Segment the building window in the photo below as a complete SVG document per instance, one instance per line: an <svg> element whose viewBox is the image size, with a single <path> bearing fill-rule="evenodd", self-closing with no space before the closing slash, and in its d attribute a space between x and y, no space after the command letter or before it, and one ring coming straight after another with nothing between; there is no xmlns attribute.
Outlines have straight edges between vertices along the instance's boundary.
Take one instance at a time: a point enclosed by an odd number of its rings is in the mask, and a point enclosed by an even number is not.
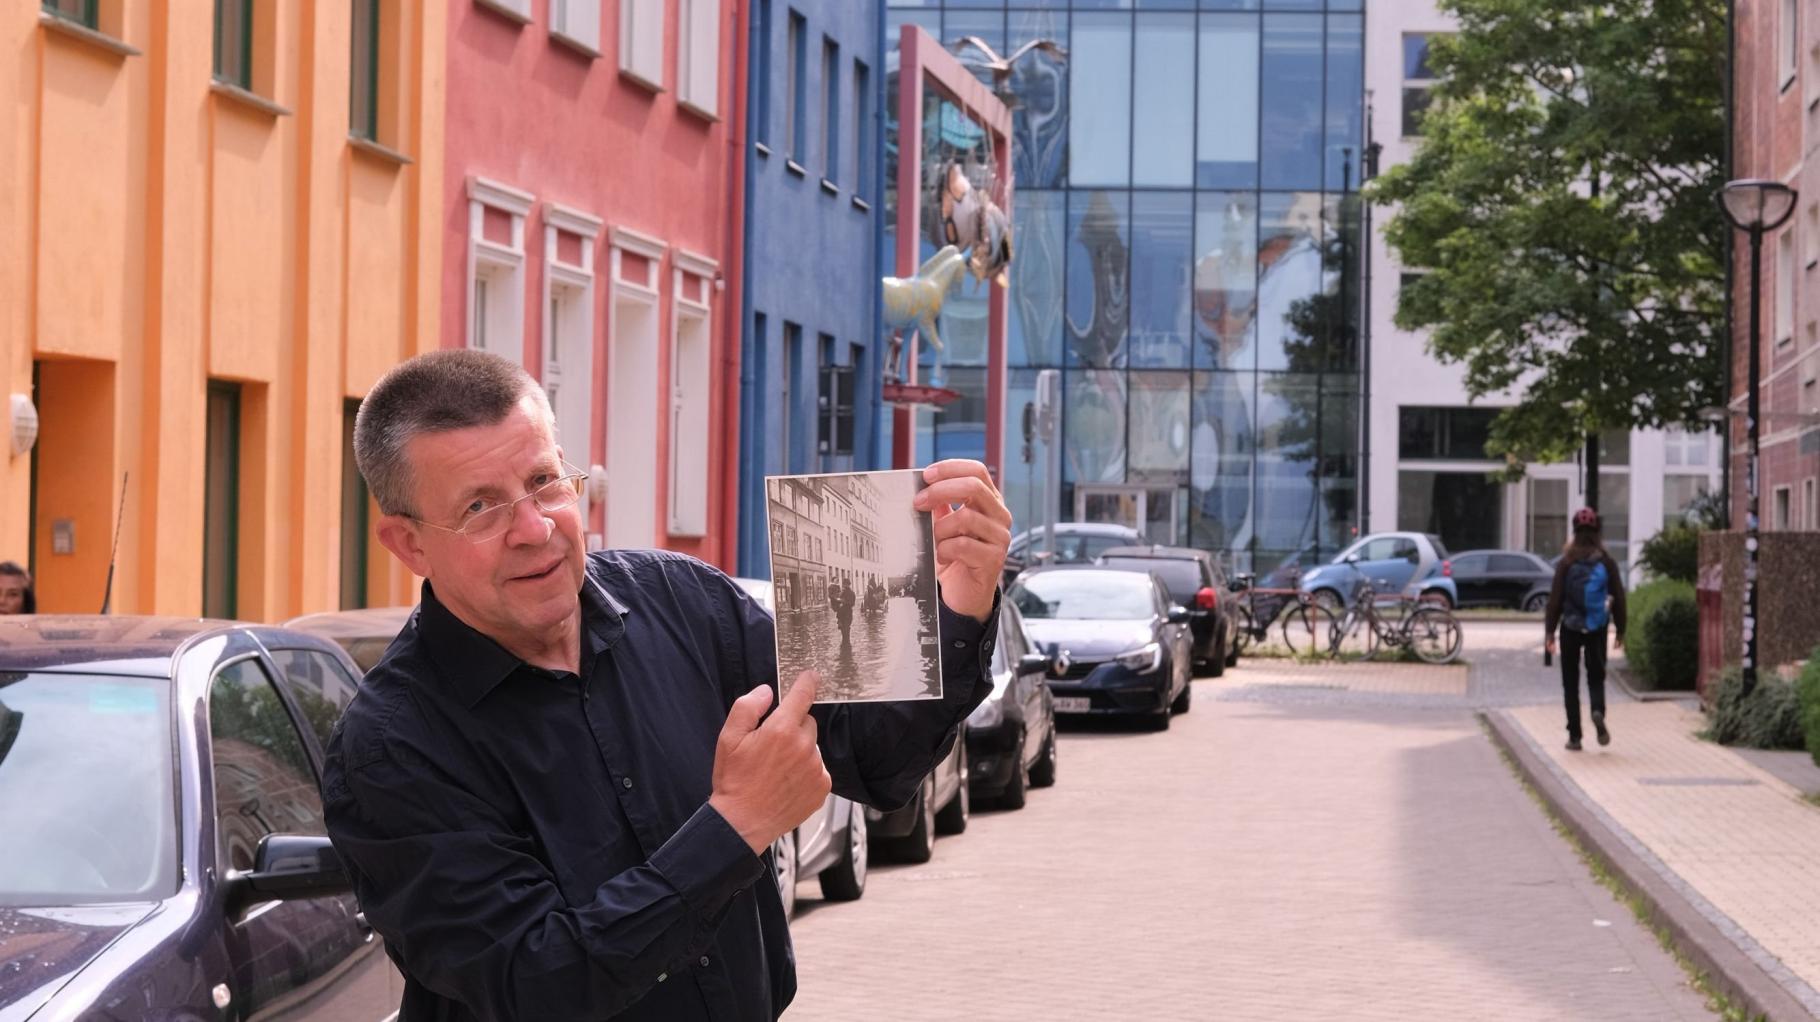
<svg viewBox="0 0 1820 1022"><path fill-rule="evenodd" d="M381 59L380 0L352 0L352 43L350 85L350 131L354 136L371 141L379 141L379 82Z"/></svg>
<svg viewBox="0 0 1820 1022"><path fill-rule="evenodd" d="M830 38L824 36L822 68L822 97L823 119L822 146L824 162L823 174L824 180L833 183L839 180L840 69L839 46Z"/></svg>
<svg viewBox="0 0 1820 1022"><path fill-rule="evenodd" d="M1483 461L1490 458L1485 449L1493 422L1502 410L1493 408L1453 407L1402 407L1399 411L1399 456L1405 460Z"/></svg>
<svg viewBox="0 0 1820 1022"><path fill-rule="evenodd" d="M711 283L719 267L713 261L684 252L678 252L673 276L674 338L670 371L671 385L670 491L668 531L675 536L706 536L709 522L712 390Z"/></svg>
<svg viewBox="0 0 1820 1022"><path fill-rule="evenodd" d="M1665 465L1670 468L1705 468L1713 464L1712 449L1713 434L1706 432L1688 432L1680 430L1669 430L1664 435Z"/></svg>
<svg viewBox="0 0 1820 1022"><path fill-rule="evenodd" d="M1663 528L1685 524L1687 513L1698 499L1710 491L1709 477L1701 475L1683 475L1671 474L1664 477L1663 506Z"/></svg>
<svg viewBox="0 0 1820 1022"><path fill-rule="evenodd" d="M357 399L348 399L343 402L340 532L339 608L345 610L367 607L367 570L369 558L369 492L355 461L353 442L355 422L361 401Z"/></svg>
<svg viewBox="0 0 1820 1022"><path fill-rule="evenodd" d="M1075 185L1125 186L1130 180L1133 22L1129 14L1081 13L1074 15L1069 53L1070 75L1078 87L1071 93L1069 122L1070 178Z"/></svg>
<svg viewBox="0 0 1820 1022"><path fill-rule="evenodd" d="M476 177L468 179L470 322L467 346L497 354L519 365L524 364L524 275L525 217L533 202L532 196L495 182Z"/></svg>
<svg viewBox="0 0 1820 1022"><path fill-rule="evenodd" d="M520 24L527 23L531 20L530 9L530 0L475 0L477 5L494 11L504 15L509 19Z"/></svg>
<svg viewBox="0 0 1820 1022"><path fill-rule="evenodd" d="M825 457L845 457L853 454L855 372L852 365L838 365L834 363L836 346L833 337L821 335L822 361L818 399L818 452Z"/></svg>
<svg viewBox="0 0 1820 1022"><path fill-rule="evenodd" d="M217 79L250 91L252 87L252 60L253 0L215 0L214 35L214 75Z"/></svg>
<svg viewBox="0 0 1820 1022"><path fill-rule="evenodd" d="M239 384L210 380L207 387L205 471L203 617L231 619L237 617L237 600L241 395Z"/></svg>
<svg viewBox="0 0 1820 1022"><path fill-rule="evenodd" d="M1820 529L1820 504L1816 504L1817 496L1816 488L1817 482L1816 478L1808 478L1803 485L1803 511L1805 515L1806 529L1811 530Z"/></svg>
<svg viewBox="0 0 1820 1022"><path fill-rule="evenodd" d="M1421 119L1430 104L1432 87L1437 79L1430 63L1430 41L1434 36L1427 34L1410 33L1403 36L1403 73L1401 123L1401 132L1404 137L1418 137L1422 135Z"/></svg>
<svg viewBox="0 0 1820 1022"><path fill-rule="evenodd" d="M1791 527L1791 489L1785 485L1774 489L1773 494L1773 514L1772 529L1783 532Z"/></svg>
<svg viewBox="0 0 1820 1022"><path fill-rule="evenodd" d="M798 324L786 321L784 326L783 339L785 347L784 370L780 396L782 413L780 417L780 434L783 474L795 474L799 462L795 457L793 428L796 412L794 400L802 369L802 327Z"/></svg>
<svg viewBox="0 0 1820 1022"><path fill-rule="evenodd" d="M550 29L552 36L589 56L598 56L600 47L600 0L551 0Z"/></svg>
<svg viewBox="0 0 1820 1022"><path fill-rule="evenodd" d="M853 66L854 98L854 136L855 142L853 168L854 174L853 194L856 198L865 199L870 197L872 132L872 97L868 64L856 59Z"/></svg>
<svg viewBox="0 0 1820 1022"><path fill-rule="evenodd" d="M657 91L663 91L663 66L664 0L620 0L621 10L619 67L622 74Z"/></svg>
<svg viewBox="0 0 1820 1022"><path fill-rule="evenodd" d="M43 0L42 7L48 13L91 29L98 29L98 0Z"/></svg>
<svg viewBox="0 0 1820 1022"><path fill-rule="evenodd" d="M720 52L720 0L681 0L679 27L679 101L685 106L709 117L718 116L718 72Z"/></svg>
<svg viewBox="0 0 1820 1022"><path fill-rule="evenodd" d="M1804 261L1807 268L1811 269L1820 264L1820 202L1811 202L1807 208L1806 225L1804 236Z"/></svg>
<svg viewBox="0 0 1820 1022"><path fill-rule="evenodd" d="M807 166L806 150L807 130L805 103L807 90L806 72L806 21L802 15L793 10L789 14L788 58L785 137L789 157L800 166Z"/></svg>
<svg viewBox="0 0 1820 1022"><path fill-rule="evenodd" d="M771 113L772 33L772 0L758 0L755 17L756 27L753 58L758 66L755 85L753 133L755 142L768 149L772 140L770 120Z"/></svg>
<svg viewBox="0 0 1820 1022"><path fill-rule="evenodd" d="M1399 276L1399 294L1409 291L1422 276L1426 275L1422 272L1418 271L1402 271Z"/></svg>
<svg viewBox="0 0 1820 1022"><path fill-rule="evenodd" d="M1795 81L1800 40L1797 0L1781 0L1778 26L1777 49L1780 87L1785 89Z"/></svg>
<svg viewBox="0 0 1820 1022"><path fill-rule="evenodd" d="M1796 266L1795 259L1794 230L1783 230L1778 236L1776 254L1776 288L1774 298L1774 336L1777 347L1793 341Z"/></svg>
<svg viewBox="0 0 1820 1022"><path fill-rule="evenodd" d="M594 324L595 243L603 224L600 218L549 202L544 208L544 360L542 380L555 419L557 440L570 464L585 467L591 463L595 331ZM587 512L584 493L583 518Z"/></svg>

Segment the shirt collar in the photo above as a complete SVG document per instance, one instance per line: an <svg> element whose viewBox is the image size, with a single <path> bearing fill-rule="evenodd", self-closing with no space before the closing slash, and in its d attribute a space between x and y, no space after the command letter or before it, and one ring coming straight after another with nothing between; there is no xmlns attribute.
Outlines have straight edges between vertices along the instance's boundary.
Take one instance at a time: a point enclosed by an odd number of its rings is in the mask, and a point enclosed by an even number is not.
<svg viewBox="0 0 1820 1022"><path fill-rule="evenodd" d="M427 579L423 584L417 622L418 635L441 670L448 688L468 709L473 707L516 671L529 665L495 641L460 619L437 599ZM585 674L595 658L615 644L625 633L624 617L631 611L607 586L594 559L589 558L579 594L583 628L582 664Z"/></svg>

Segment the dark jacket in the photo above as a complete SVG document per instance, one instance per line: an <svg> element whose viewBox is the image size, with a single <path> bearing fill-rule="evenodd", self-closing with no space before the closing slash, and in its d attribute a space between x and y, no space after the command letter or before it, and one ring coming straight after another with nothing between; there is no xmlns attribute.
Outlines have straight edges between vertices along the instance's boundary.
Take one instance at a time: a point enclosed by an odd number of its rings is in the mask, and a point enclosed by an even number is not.
<svg viewBox="0 0 1820 1022"><path fill-rule="evenodd" d="M1621 642L1626 635L1626 596L1622 574L1611 556L1601 548L1596 559L1602 559L1606 567L1609 588L1611 621L1618 638ZM1567 574L1574 561L1564 555L1556 566L1546 610L1545 633L1547 639L1552 640L1556 634L1563 614Z"/></svg>

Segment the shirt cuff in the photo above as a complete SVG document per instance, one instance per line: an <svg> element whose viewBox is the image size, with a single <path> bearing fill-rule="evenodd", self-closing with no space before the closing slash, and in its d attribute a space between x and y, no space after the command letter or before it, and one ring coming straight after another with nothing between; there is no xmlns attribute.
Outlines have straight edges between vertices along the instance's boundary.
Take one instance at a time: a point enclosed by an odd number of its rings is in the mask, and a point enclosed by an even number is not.
<svg viewBox="0 0 1820 1022"><path fill-rule="evenodd" d="M958 679L969 666L977 665L978 677L990 679L992 657L997 634L997 624L1002 593L995 593L991 609L983 622L966 615L955 612L939 601L939 633L942 645L942 659L945 679Z"/></svg>
<svg viewBox="0 0 1820 1022"><path fill-rule="evenodd" d="M764 863L716 809L704 803L691 817L650 859L652 867L666 879L698 917L705 920L715 918L738 893L756 882L765 872Z"/></svg>

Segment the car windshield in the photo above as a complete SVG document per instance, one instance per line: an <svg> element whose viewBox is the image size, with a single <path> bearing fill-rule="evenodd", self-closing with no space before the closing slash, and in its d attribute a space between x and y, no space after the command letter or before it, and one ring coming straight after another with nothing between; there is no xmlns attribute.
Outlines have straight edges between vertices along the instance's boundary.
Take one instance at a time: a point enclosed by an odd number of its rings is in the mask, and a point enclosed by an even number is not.
<svg viewBox="0 0 1820 1022"><path fill-rule="evenodd" d="M1192 604L1196 593L1205 585L1199 561L1183 559L1151 558L1106 556L1101 562L1104 566L1127 571L1153 571L1161 577L1173 601L1185 605Z"/></svg>
<svg viewBox="0 0 1820 1022"><path fill-rule="evenodd" d="M102 675L0 672L0 806L5 806L5 825L0 828L0 905L21 907L152 900L175 894L177 881L171 723L168 680Z"/></svg>
<svg viewBox="0 0 1820 1022"><path fill-rule="evenodd" d="M1055 571L1030 576L1013 585L1010 596L1026 619L1129 620L1149 618L1153 613L1152 586L1144 576L1119 572L1093 571Z"/></svg>

